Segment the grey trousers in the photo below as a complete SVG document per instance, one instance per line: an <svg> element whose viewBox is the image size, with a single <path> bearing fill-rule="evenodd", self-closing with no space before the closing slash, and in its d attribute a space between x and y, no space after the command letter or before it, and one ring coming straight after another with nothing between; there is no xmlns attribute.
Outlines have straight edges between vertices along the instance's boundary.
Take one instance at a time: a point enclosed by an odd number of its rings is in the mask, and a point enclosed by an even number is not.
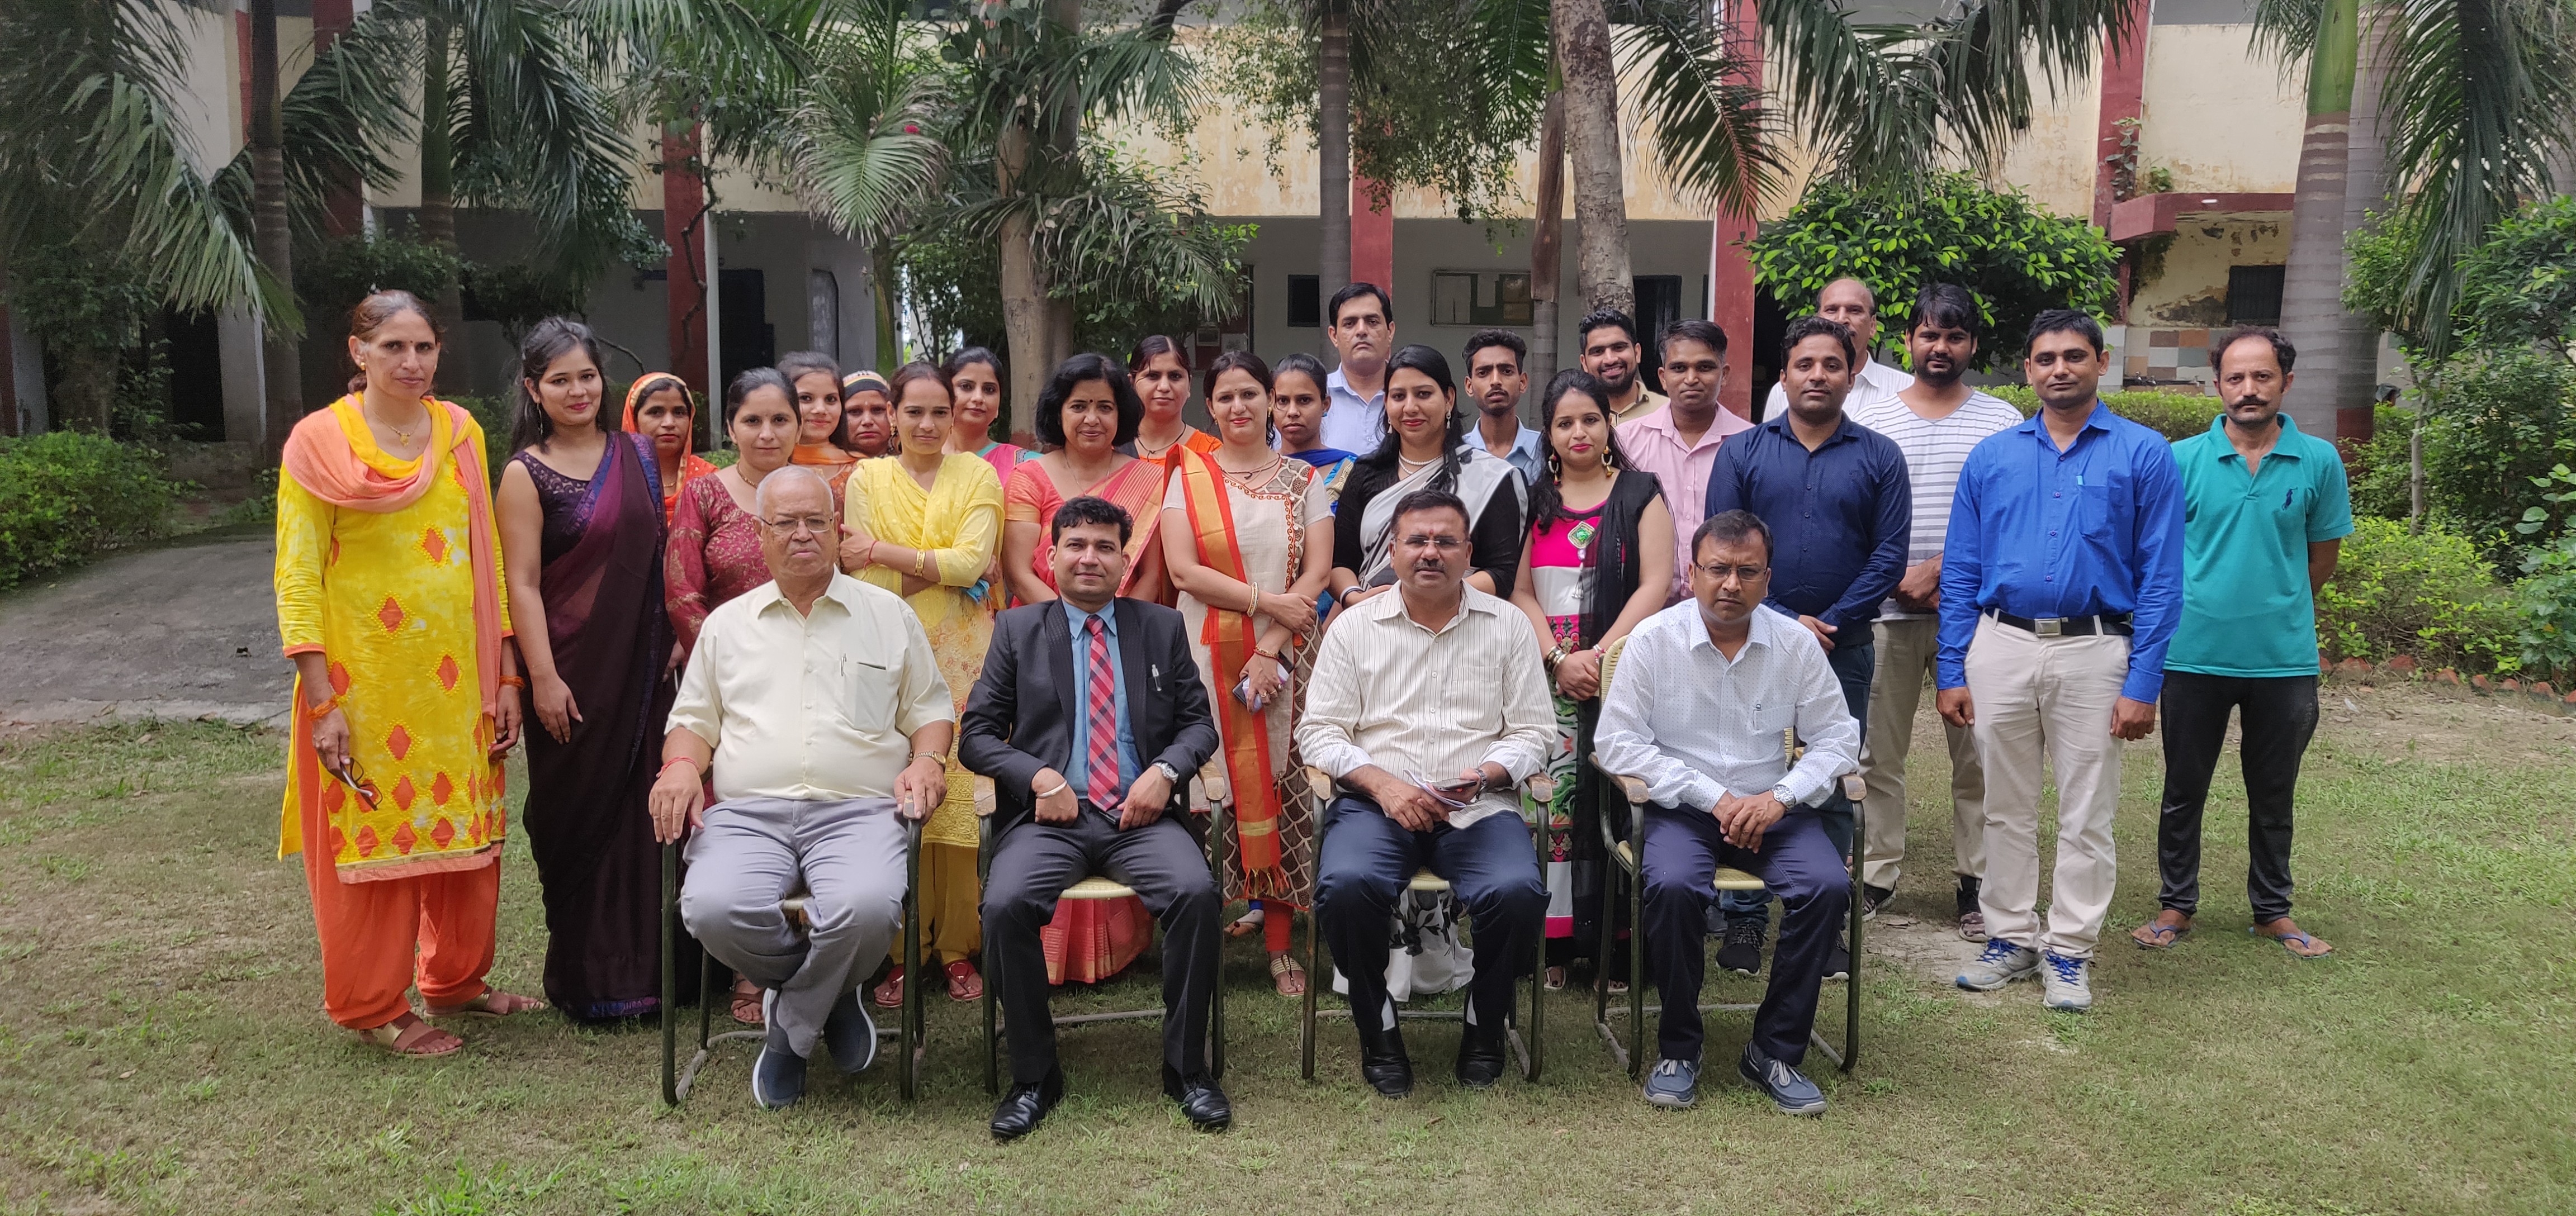
<svg viewBox="0 0 2576 1216"><path fill-rule="evenodd" d="M709 954L777 995L770 1016L797 1055L810 1059L832 1005L858 985L886 955L899 922L905 875L904 836L893 800L877 797L824 803L748 797L720 803L704 812L704 826L687 844L688 876L679 902L683 923ZM779 901L800 886L807 892L808 933L799 934L787 923Z"/></svg>

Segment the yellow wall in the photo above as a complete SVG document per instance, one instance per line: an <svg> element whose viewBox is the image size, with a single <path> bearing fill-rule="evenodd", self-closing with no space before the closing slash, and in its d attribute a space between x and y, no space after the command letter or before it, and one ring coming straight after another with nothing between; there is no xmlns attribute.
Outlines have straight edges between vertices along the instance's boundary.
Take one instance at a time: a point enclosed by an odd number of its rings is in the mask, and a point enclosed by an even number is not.
<svg viewBox="0 0 2576 1216"><path fill-rule="evenodd" d="M2132 325L2196 327L2214 327L2227 325L2226 291L2230 266L2285 264L2290 246L2287 216L2183 215L2160 270L2153 278L2139 276L2128 314Z"/></svg>
<svg viewBox="0 0 2576 1216"><path fill-rule="evenodd" d="M2242 25L2181 25L2155 27L2145 74L2145 103L2140 142L2141 164L2171 169L2177 191L2288 193L2294 189L2305 113L2304 71L2285 74L2277 60L2256 56L2249 47L2250 27Z"/></svg>

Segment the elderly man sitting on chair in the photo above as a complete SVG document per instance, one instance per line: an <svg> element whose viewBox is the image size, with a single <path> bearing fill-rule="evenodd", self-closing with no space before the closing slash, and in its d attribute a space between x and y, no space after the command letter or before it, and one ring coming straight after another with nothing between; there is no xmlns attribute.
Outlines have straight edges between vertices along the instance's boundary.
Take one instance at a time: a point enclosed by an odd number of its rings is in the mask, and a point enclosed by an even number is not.
<svg viewBox="0 0 2576 1216"><path fill-rule="evenodd" d="M837 572L838 518L827 481L807 468L790 466L765 477L754 496L759 540L773 580L711 611L681 682L650 803L657 839L666 842L693 828L679 913L689 932L716 958L763 987L767 1036L752 1072L752 1095L763 1108L783 1109L803 1096L808 1061L819 1038L846 1072L861 1072L876 1056L876 1031L855 991L896 932L905 884L905 836L897 816L918 820L946 796L943 760L955 729L951 698L921 624L898 597ZM780 902L800 885L807 891L807 934L788 924ZM712 762L717 804L701 810L701 778Z"/></svg>
<svg viewBox="0 0 2576 1216"><path fill-rule="evenodd" d="M1604 702L1596 738L1603 767L1644 781L1648 791L1642 863L1645 971L1662 993L1658 1061L1643 1087L1648 1102L1676 1109L1694 1104L1703 1033L1698 1004L1705 968L1703 935L1718 865L1756 874L1785 905L1780 947L1738 1071L1788 1114L1820 1115L1827 1105L1820 1089L1800 1072L1827 958L1851 898L1841 858L1816 812L1840 774L1855 768L1859 731L1820 644L1797 620L1762 607L1770 577L1772 542L1768 526L1749 512L1734 509L1708 518L1692 538L1691 599L1648 618L1628 639ZM1784 753L1784 731L1793 731L1807 751L1793 768Z"/></svg>
<svg viewBox="0 0 2576 1216"><path fill-rule="evenodd" d="M1388 1098L1408 1095L1413 1077L1385 980L1391 919L1409 879L1422 867L1449 881L1474 928L1474 972L1455 1074L1470 1088L1490 1087L1502 1073L1515 974L1530 963L1548 897L1512 790L1544 764L1557 730L1535 637L1510 603L1467 585L1469 525L1465 505L1446 490L1409 492L1396 506L1389 535L1398 591L1357 602L1339 614L1324 639L1295 738L1305 759L1350 792L1332 804L1323 842L1314 916L1348 988L1366 1081Z"/></svg>

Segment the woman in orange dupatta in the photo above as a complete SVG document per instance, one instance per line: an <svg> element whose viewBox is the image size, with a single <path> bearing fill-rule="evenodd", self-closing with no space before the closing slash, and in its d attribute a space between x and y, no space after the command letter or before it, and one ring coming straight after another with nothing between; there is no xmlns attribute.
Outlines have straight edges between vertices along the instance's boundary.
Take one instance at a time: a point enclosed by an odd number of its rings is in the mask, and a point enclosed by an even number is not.
<svg viewBox="0 0 2576 1216"><path fill-rule="evenodd" d="M1168 479L1175 455L1182 453L1208 454L1219 446L1219 437L1186 424L1183 417L1189 389L1189 372L1180 344L1168 336L1150 335L1137 342L1126 364L1144 411L1133 442L1119 450L1160 466Z"/></svg>
<svg viewBox="0 0 2576 1216"><path fill-rule="evenodd" d="M1228 877L1227 898L1259 901L1274 984L1283 996L1302 996L1307 977L1289 950L1295 897L1312 881L1313 818L1291 745L1291 648L1315 632L1317 600L1332 567L1331 503L1313 466L1273 450L1271 371L1257 356L1238 350L1220 355L1205 373L1204 393L1222 444L1212 453L1184 453L1176 460L1163 506L1163 547L1196 659L1217 717L1223 746L1202 774L1196 803L1228 803L1234 809L1217 843Z"/></svg>
<svg viewBox="0 0 2576 1216"><path fill-rule="evenodd" d="M651 372L639 377L630 387L626 400L621 430L650 438L658 469L666 527L672 519L681 488L690 481L719 472L718 467L693 453L696 422L691 394L682 380L668 372Z"/></svg>
<svg viewBox="0 0 2576 1216"><path fill-rule="evenodd" d="M784 355L775 367L790 383L801 425L797 443L791 455L791 463L813 467L824 476L833 493L836 517L844 506L847 481L860 456L840 446L844 420L840 371L832 358L817 352L800 351Z"/></svg>
<svg viewBox="0 0 2576 1216"><path fill-rule="evenodd" d="M1057 367L1040 397L1034 425L1040 440L1056 450L1016 465L1005 486L1002 569L1021 604L1056 600L1048 535L1056 511L1071 498L1096 495L1122 507L1134 520L1121 596L1154 600L1165 586L1158 524L1163 478L1161 466L1120 453L1117 445L1132 442L1144 410L1124 370L1106 356L1082 353ZM1060 900L1054 920L1042 932L1050 983L1097 982L1123 971L1146 946L1153 923L1140 899L1110 901Z"/></svg>
<svg viewBox="0 0 2576 1216"><path fill-rule="evenodd" d="M353 310L348 350L360 372L349 395L298 423L284 446L276 531L275 588L282 641L297 670L279 856L302 851L322 953L325 1012L365 1042L403 1056L447 1055L464 1041L415 1017L405 991L416 984L431 1016L503 1016L546 1007L485 983L493 959L499 867L507 815L502 757L518 740L521 708L482 431L465 409L425 397L438 365L439 338L426 307L406 292L372 294Z"/></svg>

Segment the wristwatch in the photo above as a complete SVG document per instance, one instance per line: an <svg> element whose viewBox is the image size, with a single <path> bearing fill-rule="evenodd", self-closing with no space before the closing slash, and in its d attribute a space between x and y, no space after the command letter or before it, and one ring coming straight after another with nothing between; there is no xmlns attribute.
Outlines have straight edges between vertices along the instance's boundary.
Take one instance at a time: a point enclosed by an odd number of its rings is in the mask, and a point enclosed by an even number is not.
<svg viewBox="0 0 2576 1216"><path fill-rule="evenodd" d="M1775 786L1769 792L1786 812L1796 810L1800 804L1786 786Z"/></svg>
<svg viewBox="0 0 2576 1216"><path fill-rule="evenodd" d="M1176 786L1180 784L1183 776L1178 769L1166 761L1158 760L1152 762L1151 767L1162 773L1168 782Z"/></svg>

